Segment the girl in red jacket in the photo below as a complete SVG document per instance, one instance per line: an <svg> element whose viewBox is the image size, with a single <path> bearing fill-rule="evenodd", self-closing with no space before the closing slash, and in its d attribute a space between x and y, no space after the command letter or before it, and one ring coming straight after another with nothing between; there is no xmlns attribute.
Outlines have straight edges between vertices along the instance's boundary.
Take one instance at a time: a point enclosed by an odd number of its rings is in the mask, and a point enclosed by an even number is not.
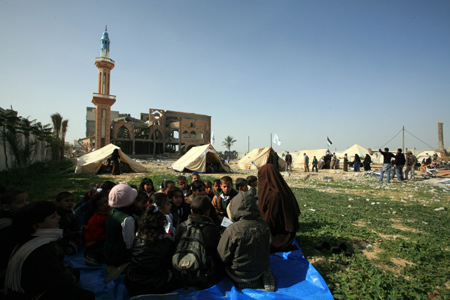
<svg viewBox="0 0 450 300"><path fill-rule="evenodd" d="M102 262L102 258L103 246L106 239L106 222L108 214L110 208L108 202L108 198L106 193L101 192L93 195L91 199L89 204L88 211L94 211L93 216L89 218L88 224L85 229L85 237L86 247L84 260L87 265L98 266Z"/></svg>

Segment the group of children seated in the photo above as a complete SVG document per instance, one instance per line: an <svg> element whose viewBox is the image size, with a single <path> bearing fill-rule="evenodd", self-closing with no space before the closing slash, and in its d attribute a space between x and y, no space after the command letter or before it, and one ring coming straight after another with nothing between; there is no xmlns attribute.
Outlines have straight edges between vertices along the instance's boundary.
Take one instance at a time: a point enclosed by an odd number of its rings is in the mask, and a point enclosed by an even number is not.
<svg viewBox="0 0 450 300"><path fill-rule="evenodd" d="M98 185L92 184L83 201L75 205L73 194L66 191L58 194L54 202L46 201L29 202L27 193L23 191L3 191L1 197L0 227L1 251L1 280L7 299L95 299L94 293L77 287L80 273L64 263L64 255L71 255L84 249L84 260L87 265L94 266L107 265L108 281L125 274L125 284L131 296L146 294L168 293L182 287L195 286L201 289L211 287L225 276L229 277L238 288L263 288L270 291L275 290L275 282L269 265L272 235L268 224L259 218L257 190L258 180L256 176L236 179L235 188L229 175L213 181L201 181L199 174L192 174L190 185L185 176L179 176L176 181L164 180L159 191L155 190L153 180L144 177L139 187L122 182L117 184L107 180Z"/></svg>

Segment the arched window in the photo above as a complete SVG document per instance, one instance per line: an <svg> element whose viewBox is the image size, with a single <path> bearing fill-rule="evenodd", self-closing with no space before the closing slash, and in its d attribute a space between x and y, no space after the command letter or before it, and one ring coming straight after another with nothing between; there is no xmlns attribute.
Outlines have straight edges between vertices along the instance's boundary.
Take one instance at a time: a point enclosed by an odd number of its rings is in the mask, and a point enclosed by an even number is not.
<svg viewBox="0 0 450 300"><path fill-rule="evenodd" d="M204 137L202 132L200 132L197 134L197 138L199 139L203 139L203 137Z"/></svg>
<svg viewBox="0 0 450 300"><path fill-rule="evenodd" d="M154 134L155 136L155 141L161 141L162 139L162 135L160 131L159 130L155 130Z"/></svg>
<svg viewBox="0 0 450 300"><path fill-rule="evenodd" d="M130 138L130 133L128 129L129 128L126 128L123 124L119 129L117 134L117 138L121 138L128 139Z"/></svg>
<svg viewBox="0 0 450 300"><path fill-rule="evenodd" d="M189 131L184 131L182 135L182 138L190 138L190 136L188 132Z"/></svg>
<svg viewBox="0 0 450 300"><path fill-rule="evenodd" d="M190 133L190 137L192 138L196 138L196 132L195 131L191 131Z"/></svg>

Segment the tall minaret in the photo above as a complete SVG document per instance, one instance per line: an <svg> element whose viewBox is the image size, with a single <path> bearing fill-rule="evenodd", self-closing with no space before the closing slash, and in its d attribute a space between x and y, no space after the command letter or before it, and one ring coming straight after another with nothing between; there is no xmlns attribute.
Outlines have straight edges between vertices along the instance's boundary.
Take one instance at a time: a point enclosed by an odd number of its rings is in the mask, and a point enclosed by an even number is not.
<svg viewBox="0 0 450 300"><path fill-rule="evenodd" d="M98 69L98 92L93 94L92 99L92 103L96 105L95 126L95 148L96 150L110 143L111 127L111 106L116 102L116 96L110 95L110 73L115 65L115 61L109 58L110 42L106 27L101 39L101 46L100 57L95 57L95 64Z"/></svg>

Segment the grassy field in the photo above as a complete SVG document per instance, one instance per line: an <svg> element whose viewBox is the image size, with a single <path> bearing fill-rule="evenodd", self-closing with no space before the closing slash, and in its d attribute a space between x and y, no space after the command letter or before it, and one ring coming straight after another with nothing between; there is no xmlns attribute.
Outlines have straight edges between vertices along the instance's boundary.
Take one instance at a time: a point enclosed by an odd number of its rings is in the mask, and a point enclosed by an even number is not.
<svg viewBox="0 0 450 300"><path fill-rule="evenodd" d="M299 219L300 229L297 235L297 239L306 257L322 275L336 299L450 299L450 217L449 210L450 194L448 190L432 185L408 182L379 185L376 179L355 179L326 182L315 177L306 179L290 178L286 179L297 198L302 212ZM31 200L53 200L58 192L65 190L72 191L80 201L90 183L104 180L123 181L138 185L144 176L151 177L157 186L164 178L175 179L178 174L174 172L156 172L145 174L130 174L113 177L108 175L94 176L77 175L73 173L74 166L69 162L40 164L22 172L10 172L8 185L4 172L0 173L0 181L9 188L19 188L28 191ZM343 243L349 247L348 253L335 253L330 249L317 250L316 245L326 242L333 246ZM215 179L219 176L202 176L202 179Z"/></svg>

